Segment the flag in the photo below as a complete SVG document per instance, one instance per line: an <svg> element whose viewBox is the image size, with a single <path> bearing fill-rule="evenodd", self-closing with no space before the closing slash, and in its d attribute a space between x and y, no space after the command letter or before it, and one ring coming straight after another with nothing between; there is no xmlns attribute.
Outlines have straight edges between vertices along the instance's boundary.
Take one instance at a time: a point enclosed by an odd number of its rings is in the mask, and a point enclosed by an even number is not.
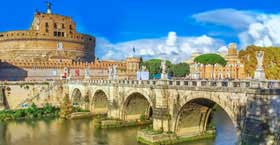
<svg viewBox="0 0 280 145"><path fill-rule="evenodd" d="M137 52L136 51L134 46L133 49L133 53Z"/></svg>

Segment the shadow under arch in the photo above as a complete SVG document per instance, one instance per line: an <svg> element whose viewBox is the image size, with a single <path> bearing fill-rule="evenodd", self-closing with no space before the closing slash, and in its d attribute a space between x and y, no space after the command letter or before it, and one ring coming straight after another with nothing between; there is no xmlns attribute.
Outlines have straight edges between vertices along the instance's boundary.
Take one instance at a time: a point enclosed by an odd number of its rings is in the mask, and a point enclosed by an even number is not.
<svg viewBox="0 0 280 145"><path fill-rule="evenodd" d="M90 111L94 113L95 114L106 114L108 113L109 99L105 92L103 90L99 89L100 90L96 90L93 94L90 101Z"/></svg>
<svg viewBox="0 0 280 145"><path fill-rule="evenodd" d="M184 103L184 104L179 110L176 114L174 126L174 132L179 136L194 136L201 135L211 130L216 129L212 127L213 116L216 109L217 108L222 109L225 113L226 115L229 119L232 124L232 128L236 128L236 122L232 116L230 110L223 108L223 106L213 100L211 100L207 98L194 98Z"/></svg>
<svg viewBox="0 0 280 145"><path fill-rule="evenodd" d="M74 106L80 106L82 102L82 95L81 91L77 88L75 88L72 92L71 97L71 101Z"/></svg>
<svg viewBox="0 0 280 145"><path fill-rule="evenodd" d="M141 116L146 117L143 119L151 119L153 114L153 111L154 107L152 102L150 98L146 96L141 93L137 92L132 92L134 93L130 93L127 97L125 97L121 106L121 119L126 120L137 120L141 118Z"/></svg>

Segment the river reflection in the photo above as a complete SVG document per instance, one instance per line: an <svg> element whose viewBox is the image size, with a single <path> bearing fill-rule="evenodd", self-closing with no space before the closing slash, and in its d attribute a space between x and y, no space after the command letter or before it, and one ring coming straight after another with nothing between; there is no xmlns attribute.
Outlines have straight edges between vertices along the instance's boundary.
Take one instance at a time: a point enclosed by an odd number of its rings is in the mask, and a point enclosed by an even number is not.
<svg viewBox="0 0 280 145"><path fill-rule="evenodd" d="M95 128L92 120L66 120L55 119L51 120L46 120L23 122L14 122L4 123L0 124L0 144L3 145L141 145L136 142L136 135L138 128L134 127L117 129L97 129ZM208 140L204 140L188 143L179 144L181 145L234 145L236 140L236 136L234 132L230 127L231 123L223 114L222 110L217 110L217 114L215 119L219 124L217 128L218 133L216 139Z"/></svg>
<svg viewBox="0 0 280 145"><path fill-rule="evenodd" d="M219 107L218 107L215 112L214 117L214 121L216 125L216 132L215 145L234 145L236 144L238 140L236 130L231 120L224 110Z"/></svg>

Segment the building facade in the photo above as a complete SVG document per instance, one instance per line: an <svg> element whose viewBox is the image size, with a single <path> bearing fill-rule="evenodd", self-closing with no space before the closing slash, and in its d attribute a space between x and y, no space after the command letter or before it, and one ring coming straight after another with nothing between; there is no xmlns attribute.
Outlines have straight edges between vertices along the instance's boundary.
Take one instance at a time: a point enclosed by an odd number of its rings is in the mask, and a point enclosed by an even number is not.
<svg viewBox="0 0 280 145"><path fill-rule="evenodd" d="M204 68L204 65L200 64L196 64L194 61L195 57L196 57L202 54L196 53L193 54L191 59L186 62L190 64L190 77L194 79L244 79L248 78L245 73L244 69L244 65L239 58L238 55L237 47L235 43L230 43L228 47L228 51L225 53L220 53L219 55L223 56L227 62L227 66L223 66L216 64L214 67L214 71L212 65L206 65Z"/></svg>

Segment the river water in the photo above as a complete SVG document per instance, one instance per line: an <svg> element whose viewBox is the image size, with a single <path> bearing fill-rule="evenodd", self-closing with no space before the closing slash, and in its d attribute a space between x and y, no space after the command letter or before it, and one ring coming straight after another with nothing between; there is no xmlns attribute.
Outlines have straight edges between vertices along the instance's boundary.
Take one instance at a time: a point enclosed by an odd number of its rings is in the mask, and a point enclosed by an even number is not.
<svg viewBox="0 0 280 145"><path fill-rule="evenodd" d="M134 127L114 129L97 129L95 128L92 120L67 120L53 119L51 120L30 121L14 122L4 123L0 123L0 145L139 145L141 144L136 142L136 134L139 127ZM189 143L183 143L179 145L234 145L236 141L236 134L232 124L230 120L222 110L218 109L215 114L214 118L216 122L217 126L217 135L215 139L205 140L198 141Z"/></svg>

